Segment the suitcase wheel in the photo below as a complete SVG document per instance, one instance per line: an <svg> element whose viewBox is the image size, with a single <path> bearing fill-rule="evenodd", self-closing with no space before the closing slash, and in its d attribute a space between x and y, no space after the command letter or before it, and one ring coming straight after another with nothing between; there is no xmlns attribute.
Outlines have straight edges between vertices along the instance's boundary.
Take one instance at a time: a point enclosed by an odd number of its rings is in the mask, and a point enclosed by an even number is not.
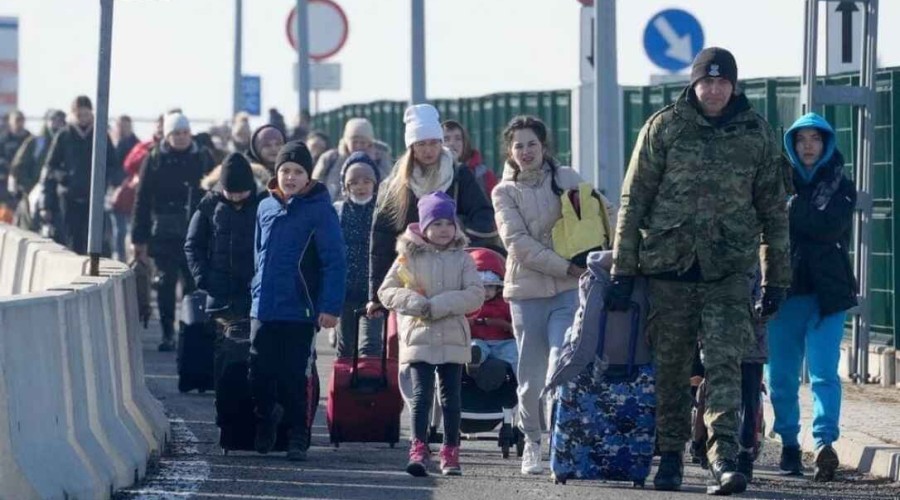
<svg viewBox="0 0 900 500"><path fill-rule="evenodd" d="M394 449L397 443L396 442L393 442L389 443L389 448Z"/></svg>
<svg viewBox="0 0 900 500"><path fill-rule="evenodd" d="M229 456L229 450L227 449L222 449L222 452L223 456Z"/></svg>
<svg viewBox="0 0 900 500"><path fill-rule="evenodd" d="M340 444L338 441L333 441L332 444L335 449L338 449Z"/></svg>
<svg viewBox="0 0 900 500"><path fill-rule="evenodd" d="M510 424L505 422L500 429L498 440L500 442L498 443L501 448L501 453L503 459L508 459L510 454L510 449L515 441L515 435Z"/></svg>
<svg viewBox="0 0 900 500"><path fill-rule="evenodd" d="M641 479L643 480L637 480L633 481L633 487L636 488L645 488L645 480Z"/></svg>
<svg viewBox="0 0 900 500"><path fill-rule="evenodd" d="M564 476L558 476L555 474L551 474L552 479L554 484L557 485L565 485L566 483L566 477Z"/></svg>

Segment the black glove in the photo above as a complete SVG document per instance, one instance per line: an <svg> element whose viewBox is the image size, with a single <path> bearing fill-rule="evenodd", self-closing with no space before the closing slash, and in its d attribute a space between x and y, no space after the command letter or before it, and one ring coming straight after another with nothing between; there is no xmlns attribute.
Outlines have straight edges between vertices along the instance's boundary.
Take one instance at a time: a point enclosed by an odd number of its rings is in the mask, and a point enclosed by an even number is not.
<svg viewBox="0 0 900 500"><path fill-rule="evenodd" d="M624 311L629 309L631 302L631 298L634 287L634 276L619 276L613 275L611 278L611 284L607 290L604 298L605 302L605 308L609 311Z"/></svg>
<svg viewBox="0 0 900 500"><path fill-rule="evenodd" d="M756 305L756 309L761 318L767 318L776 314L778 310L785 298L787 290L785 288L768 286L762 287L760 300Z"/></svg>

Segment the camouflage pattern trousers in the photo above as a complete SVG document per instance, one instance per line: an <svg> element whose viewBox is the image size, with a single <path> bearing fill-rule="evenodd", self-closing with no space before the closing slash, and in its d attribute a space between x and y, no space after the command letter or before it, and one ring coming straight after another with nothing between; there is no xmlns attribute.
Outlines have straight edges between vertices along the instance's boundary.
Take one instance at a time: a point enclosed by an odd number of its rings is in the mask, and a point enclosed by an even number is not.
<svg viewBox="0 0 900 500"><path fill-rule="evenodd" d="M741 396L741 360L746 344L752 336L750 320L750 298L747 275L739 273L714 282L681 282L650 279L649 284L649 299L648 332L654 351L657 380L657 437L660 451L682 451L691 434L691 404L690 379L697 340L701 343L707 383L707 404L703 419L709 431L707 446L710 462L719 459L735 459L738 452L738 433Z"/></svg>

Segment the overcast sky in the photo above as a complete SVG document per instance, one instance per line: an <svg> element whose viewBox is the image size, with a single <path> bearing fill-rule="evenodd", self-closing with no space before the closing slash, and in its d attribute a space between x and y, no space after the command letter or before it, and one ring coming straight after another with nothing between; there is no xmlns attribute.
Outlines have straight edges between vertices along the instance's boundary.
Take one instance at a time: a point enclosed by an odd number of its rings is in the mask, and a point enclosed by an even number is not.
<svg viewBox="0 0 900 500"><path fill-rule="evenodd" d="M579 84L579 3L575 0L426 0L427 90L429 97L469 97L497 92L571 88ZM152 117L168 107L180 106L194 119L221 119L230 114L234 0L115 0L111 104L111 114L127 112L136 117ZM644 84L658 69L647 59L642 44L644 27L655 13L672 6L693 12L703 26L707 45L728 46L736 55L741 78L799 75L802 55L803 0L630 0L618 2L618 45L619 77L621 84ZM30 116L42 114L47 107L67 107L75 93L95 93L99 13L99 0L0 0L0 16L18 16L20 23L20 105ZM343 91L321 93L322 108L381 99L407 99L409 94L409 0L338 0L348 15L351 33L343 50L331 60L343 65ZM244 0L244 73L261 75L263 109L275 106L291 117L296 113L296 95L292 89L292 67L295 57L285 38L285 20L294 0ZM883 66L900 65L900 0L881 1L880 60Z"/></svg>

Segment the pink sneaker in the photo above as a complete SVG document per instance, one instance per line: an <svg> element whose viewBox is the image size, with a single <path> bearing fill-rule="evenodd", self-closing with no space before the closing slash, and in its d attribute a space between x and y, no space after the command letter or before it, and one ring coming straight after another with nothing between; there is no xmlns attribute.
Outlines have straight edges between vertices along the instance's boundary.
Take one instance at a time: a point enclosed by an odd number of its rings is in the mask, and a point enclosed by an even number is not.
<svg viewBox="0 0 900 500"><path fill-rule="evenodd" d="M460 447L458 446L443 445L440 450L439 454L440 458L440 466L442 474L446 476L457 476L462 475L462 473L459 461L459 455Z"/></svg>
<svg viewBox="0 0 900 500"><path fill-rule="evenodd" d="M410 445L409 454L409 461L406 470L410 475L417 477L424 477L428 475L427 468L430 453L427 444L415 438Z"/></svg>

